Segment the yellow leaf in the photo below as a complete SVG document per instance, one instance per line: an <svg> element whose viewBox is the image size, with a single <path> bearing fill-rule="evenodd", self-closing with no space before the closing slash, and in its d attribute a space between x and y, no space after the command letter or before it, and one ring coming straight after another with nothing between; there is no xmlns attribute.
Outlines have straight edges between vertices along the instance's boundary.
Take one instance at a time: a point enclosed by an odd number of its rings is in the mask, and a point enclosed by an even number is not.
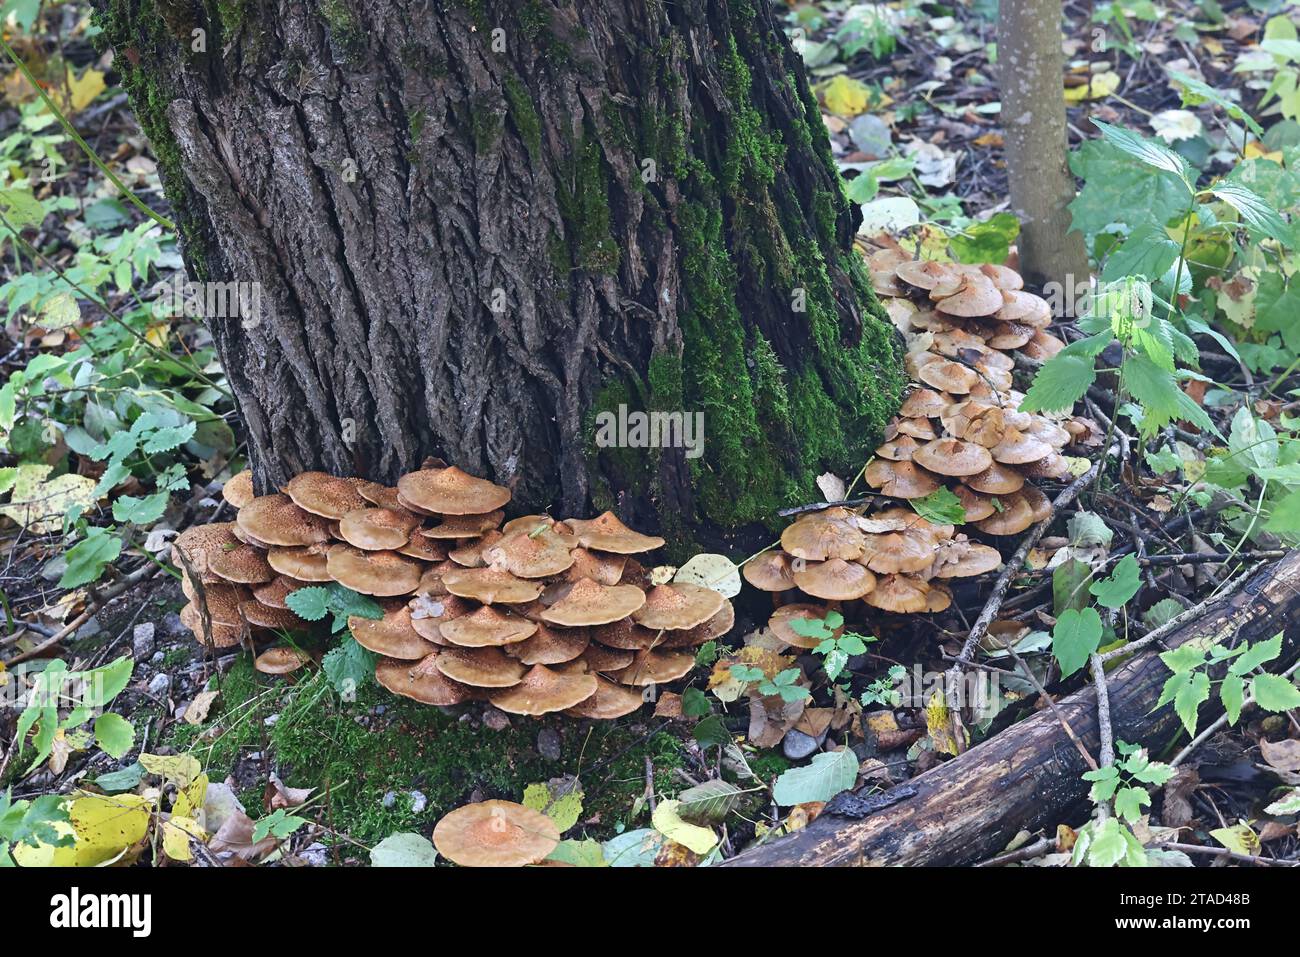
<svg viewBox="0 0 1300 957"><path fill-rule="evenodd" d="M168 858L178 861L189 861L194 858L190 848L190 838L202 841L206 838L206 834L196 821L191 818L174 815L163 824L162 831L164 853Z"/></svg>
<svg viewBox="0 0 1300 957"><path fill-rule="evenodd" d="M1065 88L1064 95L1067 102L1074 103L1079 103L1089 99L1094 100L1102 99L1118 91L1120 83L1119 75L1113 71L1109 71L1091 76L1091 84L1085 83L1080 85Z"/></svg>
<svg viewBox="0 0 1300 957"><path fill-rule="evenodd" d="M103 72L88 67L78 78L69 65L65 82L55 84L46 92L62 113L69 116L79 112L89 105L106 87Z"/></svg>
<svg viewBox="0 0 1300 957"><path fill-rule="evenodd" d="M23 866L89 867L102 865L121 857L123 852L143 839L148 831L152 806L148 800L138 795L125 794L116 796L86 795L76 798L69 808L70 824L62 822L54 826L62 833L68 833L68 827L75 836L75 845L68 847L17 845L13 852L14 860Z"/></svg>
<svg viewBox="0 0 1300 957"><path fill-rule="evenodd" d="M827 110L837 115L845 117L854 117L866 111L871 101L872 91L867 85L841 73L826 83L821 90L823 102Z"/></svg>
<svg viewBox="0 0 1300 957"><path fill-rule="evenodd" d="M1236 826L1211 830L1210 835L1224 847L1233 852L1248 856L1258 855L1261 845L1259 837L1246 822L1240 821Z"/></svg>
<svg viewBox="0 0 1300 957"><path fill-rule="evenodd" d="M142 753L139 757L139 761L149 773L158 775L182 788L187 787L200 776L202 770L199 761L189 754L166 756Z"/></svg>
<svg viewBox="0 0 1300 957"><path fill-rule="evenodd" d="M95 481L85 476L67 473L47 482L44 477L51 471L51 466L40 464L18 465L18 475L8 504L0 507L0 513L38 535L62 530L63 517L67 510L76 504L85 508L93 505Z"/></svg>
<svg viewBox="0 0 1300 957"><path fill-rule="evenodd" d="M1257 140L1252 139L1247 144L1244 151L1246 159L1266 159L1281 165L1283 161L1283 154L1281 150L1270 151L1265 148L1264 145Z"/></svg>
<svg viewBox="0 0 1300 957"><path fill-rule="evenodd" d="M699 855L706 855L717 845L719 838L711 829L691 824L681 819L678 810L680 802L676 800L666 800L659 803L652 815L652 823L654 828L670 840L687 848Z"/></svg>
<svg viewBox="0 0 1300 957"><path fill-rule="evenodd" d="M199 774L188 786L178 791L177 796L172 808L173 817L179 816L188 818L195 817L202 810L206 797L206 791L209 780L206 774Z"/></svg>

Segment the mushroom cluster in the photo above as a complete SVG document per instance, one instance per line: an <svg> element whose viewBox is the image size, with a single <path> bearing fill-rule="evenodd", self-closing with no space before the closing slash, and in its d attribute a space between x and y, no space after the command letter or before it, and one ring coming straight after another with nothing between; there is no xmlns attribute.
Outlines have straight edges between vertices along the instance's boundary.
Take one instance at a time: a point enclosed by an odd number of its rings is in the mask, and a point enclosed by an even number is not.
<svg viewBox="0 0 1300 957"><path fill-rule="evenodd" d="M173 544L189 603L180 616L197 636L203 636L205 612L214 645L238 644L244 631L290 629L306 625L290 608L287 598L296 589L333 581L378 601L382 618L350 617L348 624L355 641L379 656L375 679L391 692L438 707L485 699L506 712L534 716L559 711L585 718L612 719L635 711L646 699L646 687L682 678L694 666L694 648L729 631L735 621L732 606L718 591L687 583L652 584L649 571L634 557L661 547L665 540L633 531L609 511L594 519L557 520L542 514L503 520L509 490L439 462L400 477L396 487L316 472L300 473L278 493L256 497L247 471L228 481L222 494L237 510L235 521L188 528Z"/></svg>
<svg viewBox="0 0 1300 957"><path fill-rule="evenodd" d="M874 286L908 345L905 367L912 384L882 443L864 470L862 480L888 498L913 501L947 487L961 503L968 527L987 537L1015 536L1051 513L1049 500L1029 479L1061 479L1070 473L1063 449L1072 442L1094 442L1099 430L1089 420L1073 417L1052 418L1019 410L1024 395L1013 388L1014 351L1042 361L1057 353L1065 344L1046 330L1053 319L1048 301L1025 291L1021 277L1009 267L989 264L976 266L915 260L897 246L875 250L867 258ZM775 635L793 646L809 648L819 641L801 636L790 624L796 618L824 618L825 604L857 599L884 611L908 613L941 612L953 601L945 580L988 573L1002 566L998 548L973 540L950 525L930 522L902 503L882 501L867 515L838 506L802 515L783 532L780 549L767 552L745 565L744 578L757 588L776 593L799 592L822 603L797 600L778 607L769 624Z"/></svg>

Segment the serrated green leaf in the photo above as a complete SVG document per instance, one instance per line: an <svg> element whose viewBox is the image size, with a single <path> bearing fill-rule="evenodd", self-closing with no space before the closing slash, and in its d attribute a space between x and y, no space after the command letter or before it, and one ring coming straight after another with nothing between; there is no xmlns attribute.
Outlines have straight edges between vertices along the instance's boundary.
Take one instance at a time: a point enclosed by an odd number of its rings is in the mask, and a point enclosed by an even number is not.
<svg viewBox="0 0 1300 957"><path fill-rule="evenodd" d="M1283 634L1280 632L1272 638L1252 644L1245 648L1243 652L1229 667L1229 672L1234 675L1245 676L1259 668L1264 664L1277 658L1281 654Z"/></svg>
<svg viewBox="0 0 1300 957"><path fill-rule="evenodd" d="M743 793L738 787L720 779L714 779L688 789L677 796L680 803L679 812L682 819L693 824L708 825L721 823L732 810L738 805Z"/></svg>
<svg viewBox="0 0 1300 957"><path fill-rule="evenodd" d="M1220 697L1225 709L1230 725L1235 726L1239 719L1244 701L1245 686L1244 679L1236 675L1230 674L1225 676L1220 685Z"/></svg>
<svg viewBox="0 0 1300 957"><path fill-rule="evenodd" d="M1084 666L1099 646L1103 631L1101 619L1095 608L1088 607L1081 610L1071 608L1063 612L1058 618L1052 632L1052 651L1061 668L1062 677L1067 677Z"/></svg>
<svg viewBox="0 0 1300 957"><path fill-rule="evenodd" d="M854 786L859 768L858 759L851 749L845 748L839 751L819 753L813 757L809 765L790 769L780 774L773 786L773 798L779 805L790 806L811 802L828 801L837 794Z"/></svg>
<svg viewBox="0 0 1300 957"><path fill-rule="evenodd" d="M941 488L922 497L909 500L909 504L920 517L933 524L944 525L959 525L965 523L966 513L961 501L949 488ZM800 620L796 618L791 620L792 624Z"/></svg>
<svg viewBox="0 0 1300 957"><path fill-rule="evenodd" d="M329 613L329 601L330 593L325 587L313 586L298 589L289 593L285 599L286 603L290 610L303 619L309 621L320 621Z"/></svg>
<svg viewBox="0 0 1300 957"><path fill-rule="evenodd" d="M1203 671L1185 673L1183 682L1178 688L1174 698L1174 710L1191 736L1196 734L1199 706L1209 699L1211 689L1209 676Z"/></svg>
<svg viewBox="0 0 1300 957"><path fill-rule="evenodd" d="M1280 712L1300 708L1300 690L1286 677L1270 674L1260 674L1251 679L1251 693L1256 705L1270 712Z"/></svg>
<svg viewBox="0 0 1300 957"><path fill-rule="evenodd" d="M1038 371L1019 408L1026 412L1042 412L1051 414L1069 411L1085 394L1096 378L1095 362L1088 358L1061 353L1047 360Z"/></svg>

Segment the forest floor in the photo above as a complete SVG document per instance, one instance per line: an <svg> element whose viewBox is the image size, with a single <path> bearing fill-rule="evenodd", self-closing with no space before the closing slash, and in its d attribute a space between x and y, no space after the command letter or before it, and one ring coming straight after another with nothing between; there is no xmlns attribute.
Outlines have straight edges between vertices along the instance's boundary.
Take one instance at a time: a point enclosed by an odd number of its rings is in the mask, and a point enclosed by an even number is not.
<svg viewBox="0 0 1300 957"><path fill-rule="evenodd" d="M488 796L519 800L527 786L546 783L553 798L577 780L583 795L575 833L598 842L651 827L655 805L716 776L742 782L718 846L728 856L758 836L795 830L820 811L820 800L783 813L764 789L827 745L828 726L790 725L759 747L743 704L721 714L732 742L721 748L674 704L609 723L511 717L489 707L430 709L365 683L346 695L323 669L294 681L257 673L242 649L209 660L176 615L185 602L168 556L170 538L189 525L221 517L220 484L242 465L240 428L203 328L192 320L156 316L151 291L181 268L174 238L128 204L52 118L19 70L6 69L0 91L0 187L30 185L41 212L19 243L0 225L0 295L8 316L0 337L0 379L26 389L15 413L10 393L3 477L14 503L23 483L76 512L34 525L11 513L3 522L1 680L56 653L73 670L97 669L124 655L135 661L130 681L112 705L135 728L130 752L119 758L63 732L35 766L12 707L0 712L0 788L20 800L95 785L110 794L130 790L147 774L137 755L193 755L213 785L224 782L254 820L301 817L266 847L250 840L247 859L309 864L368 863L369 849L398 831L426 834L447 811ZM1295 505L1300 336L1268 324L1279 311L1300 309L1296 286L1272 289L1247 238L1204 234L1186 298L1202 302L1199 373L1181 384L1211 427L1179 419L1140 435L1141 408L1127 415L1104 371L1083 412L1105 406L1123 446L1124 473L1108 472L1049 529L1000 603L1000 614L1023 625L1015 668L1006 654L981 654L982 667L1010 669L1001 713L972 731L977 741L1043 706L1035 681L1062 695L1086 682L1084 673L1062 680L1051 651L1064 564L1080 560L1100 577L1129 553L1141 560L1136 597L1106 641L1135 640L1277 557L1299 540ZM990 54L995 30L989 3L967 5L792 4L791 12L850 194L869 221L929 257L959 246L1013 245L1005 224L1007 182ZM1300 146L1294 92L1256 137L1211 103L1185 105L1170 71L1192 74L1256 112L1275 74L1259 66L1259 45L1276 10L1266 3L1066 5L1071 149L1097 139L1092 117L1165 142L1209 180L1244 162L1273 163L1287 172L1267 198L1284 214L1300 207L1292 166ZM1300 859L1294 814L1261 810L1300 781L1300 735L1293 706L1271 714L1247 709L1243 722L1206 740L1175 778L1153 791L1152 826L1179 833L1181 843L1293 862ZM953 662L990 595L991 577L958 589L950 611L871 623L881 640L849 660L850 697L821 681L815 703L835 721L828 737L854 748L868 784L894 785L946 759L932 714L861 697L895 666L941 672ZM85 140L155 210L167 209L154 160L80 4L64 4L5 34ZM1117 252L1136 230L1109 228L1117 207L1170 218L1156 181L1084 148L1073 168L1085 183L1077 213L1099 262ZM95 354L94 384L57 382L61 360L85 345ZM741 598L732 645L763 624L765 595ZM130 430L134 444L119 456L98 450L115 429ZM706 855L660 853L660 863L694 863ZM0 212L16 219L23 210L0 190ZM1060 823L1078 831L1090 817L1079 809ZM115 466L110 496L91 490ZM1061 864L1071 841L1041 854ZM1066 322L1066 340L1084 335Z"/></svg>

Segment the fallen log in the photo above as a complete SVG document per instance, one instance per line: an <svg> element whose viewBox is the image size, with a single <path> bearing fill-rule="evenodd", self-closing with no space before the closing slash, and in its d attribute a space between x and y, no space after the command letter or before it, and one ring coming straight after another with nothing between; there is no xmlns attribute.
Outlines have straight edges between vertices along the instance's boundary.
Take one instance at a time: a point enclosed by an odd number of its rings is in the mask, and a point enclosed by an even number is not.
<svg viewBox="0 0 1300 957"><path fill-rule="evenodd" d="M800 832L745 852L726 862L725 866L963 865L985 860L1001 852L1020 830L1049 832L1084 804L1088 786L1080 777L1088 767L1052 712L1046 709L987 740L959 756L881 794L844 795L834 803L846 813L827 811ZM1268 666L1270 671L1283 672L1300 654L1300 551L1292 551L1277 562L1259 569L1241 588L1168 636L1165 644L1171 648L1189 641L1257 642L1284 632L1282 655ZM1128 660L1108 676L1111 719L1117 738L1146 746L1156 755L1185 732L1170 705L1151 712L1170 673L1153 648ZM1092 754L1099 745L1095 689L1091 685L1057 702L1060 713ZM1221 713L1216 695L1201 708L1199 727L1204 727Z"/></svg>

